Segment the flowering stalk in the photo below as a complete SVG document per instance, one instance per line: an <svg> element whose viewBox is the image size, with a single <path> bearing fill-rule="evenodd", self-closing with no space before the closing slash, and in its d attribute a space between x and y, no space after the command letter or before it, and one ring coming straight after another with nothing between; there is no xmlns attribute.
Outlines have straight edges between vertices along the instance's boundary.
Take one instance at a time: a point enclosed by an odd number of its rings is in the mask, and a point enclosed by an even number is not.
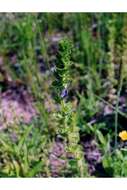
<svg viewBox="0 0 127 190"><path fill-rule="evenodd" d="M57 134L58 134L62 137L64 141L66 146L66 150L67 154L72 156L71 157L71 161L68 160L68 168L72 173L74 169L75 170L76 170L79 176L82 177L87 174L86 173L86 169L84 166L84 157L80 146L78 145L79 141L79 133L77 125L76 126L77 120L76 114L73 110L71 103L67 101L68 91L69 86L71 81L70 74L70 70L71 62L70 60L71 56L72 46L68 39L65 39L60 41L59 46L57 57L56 68L54 75L55 75L55 81L53 82L53 86L55 89L55 98L56 102L60 104L60 110L57 112L56 117L57 117L60 124L57 129ZM66 156L69 157L70 157L70 156Z"/></svg>

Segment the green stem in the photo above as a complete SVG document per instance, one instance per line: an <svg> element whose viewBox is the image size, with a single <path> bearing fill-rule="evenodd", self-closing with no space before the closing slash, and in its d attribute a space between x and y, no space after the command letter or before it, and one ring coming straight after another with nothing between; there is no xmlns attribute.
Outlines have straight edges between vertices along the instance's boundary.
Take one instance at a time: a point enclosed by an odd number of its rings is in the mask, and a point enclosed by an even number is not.
<svg viewBox="0 0 127 190"><path fill-rule="evenodd" d="M123 72L123 63L122 61L120 65L119 76L118 85L117 96L117 100L115 108L115 150L117 147L118 141L117 137L118 131L118 120L119 106L119 100L121 92L123 81L122 70Z"/></svg>

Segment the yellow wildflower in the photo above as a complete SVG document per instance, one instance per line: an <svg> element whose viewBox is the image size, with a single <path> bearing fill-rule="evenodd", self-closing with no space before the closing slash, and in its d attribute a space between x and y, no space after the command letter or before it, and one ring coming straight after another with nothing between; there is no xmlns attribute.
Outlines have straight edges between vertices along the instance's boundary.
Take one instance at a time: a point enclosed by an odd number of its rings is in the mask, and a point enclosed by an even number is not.
<svg viewBox="0 0 127 190"><path fill-rule="evenodd" d="M124 141L126 141L127 139L127 131L125 130L119 133L119 137Z"/></svg>

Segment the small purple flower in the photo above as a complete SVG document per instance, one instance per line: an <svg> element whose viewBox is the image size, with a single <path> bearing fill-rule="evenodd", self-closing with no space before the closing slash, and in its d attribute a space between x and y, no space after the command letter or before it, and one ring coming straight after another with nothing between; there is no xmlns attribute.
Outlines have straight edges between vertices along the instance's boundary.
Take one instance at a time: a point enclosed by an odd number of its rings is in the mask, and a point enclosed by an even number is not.
<svg viewBox="0 0 127 190"><path fill-rule="evenodd" d="M68 92L67 88L66 88L62 90L61 94L61 98L65 98L68 94Z"/></svg>
<svg viewBox="0 0 127 190"><path fill-rule="evenodd" d="M11 139L13 142L17 142L18 138L16 134L17 133L14 133L10 134Z"/></svg>

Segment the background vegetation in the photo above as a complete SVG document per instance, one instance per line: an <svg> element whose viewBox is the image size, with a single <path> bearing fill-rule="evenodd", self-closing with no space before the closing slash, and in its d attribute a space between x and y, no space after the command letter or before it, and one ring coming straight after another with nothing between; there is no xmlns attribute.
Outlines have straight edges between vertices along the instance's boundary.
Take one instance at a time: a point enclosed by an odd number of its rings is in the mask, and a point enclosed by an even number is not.
<svg viewBox="0 0 127 190"><path fill-rule="evenodd" d="M48 13L23 13L14 14L10 13L2 14L1 12L0 17L0 120L0 176L3 177L103 177L127 177L127 134L126 130L127 114L127 55L127 14L115 13Z"/></svg>

